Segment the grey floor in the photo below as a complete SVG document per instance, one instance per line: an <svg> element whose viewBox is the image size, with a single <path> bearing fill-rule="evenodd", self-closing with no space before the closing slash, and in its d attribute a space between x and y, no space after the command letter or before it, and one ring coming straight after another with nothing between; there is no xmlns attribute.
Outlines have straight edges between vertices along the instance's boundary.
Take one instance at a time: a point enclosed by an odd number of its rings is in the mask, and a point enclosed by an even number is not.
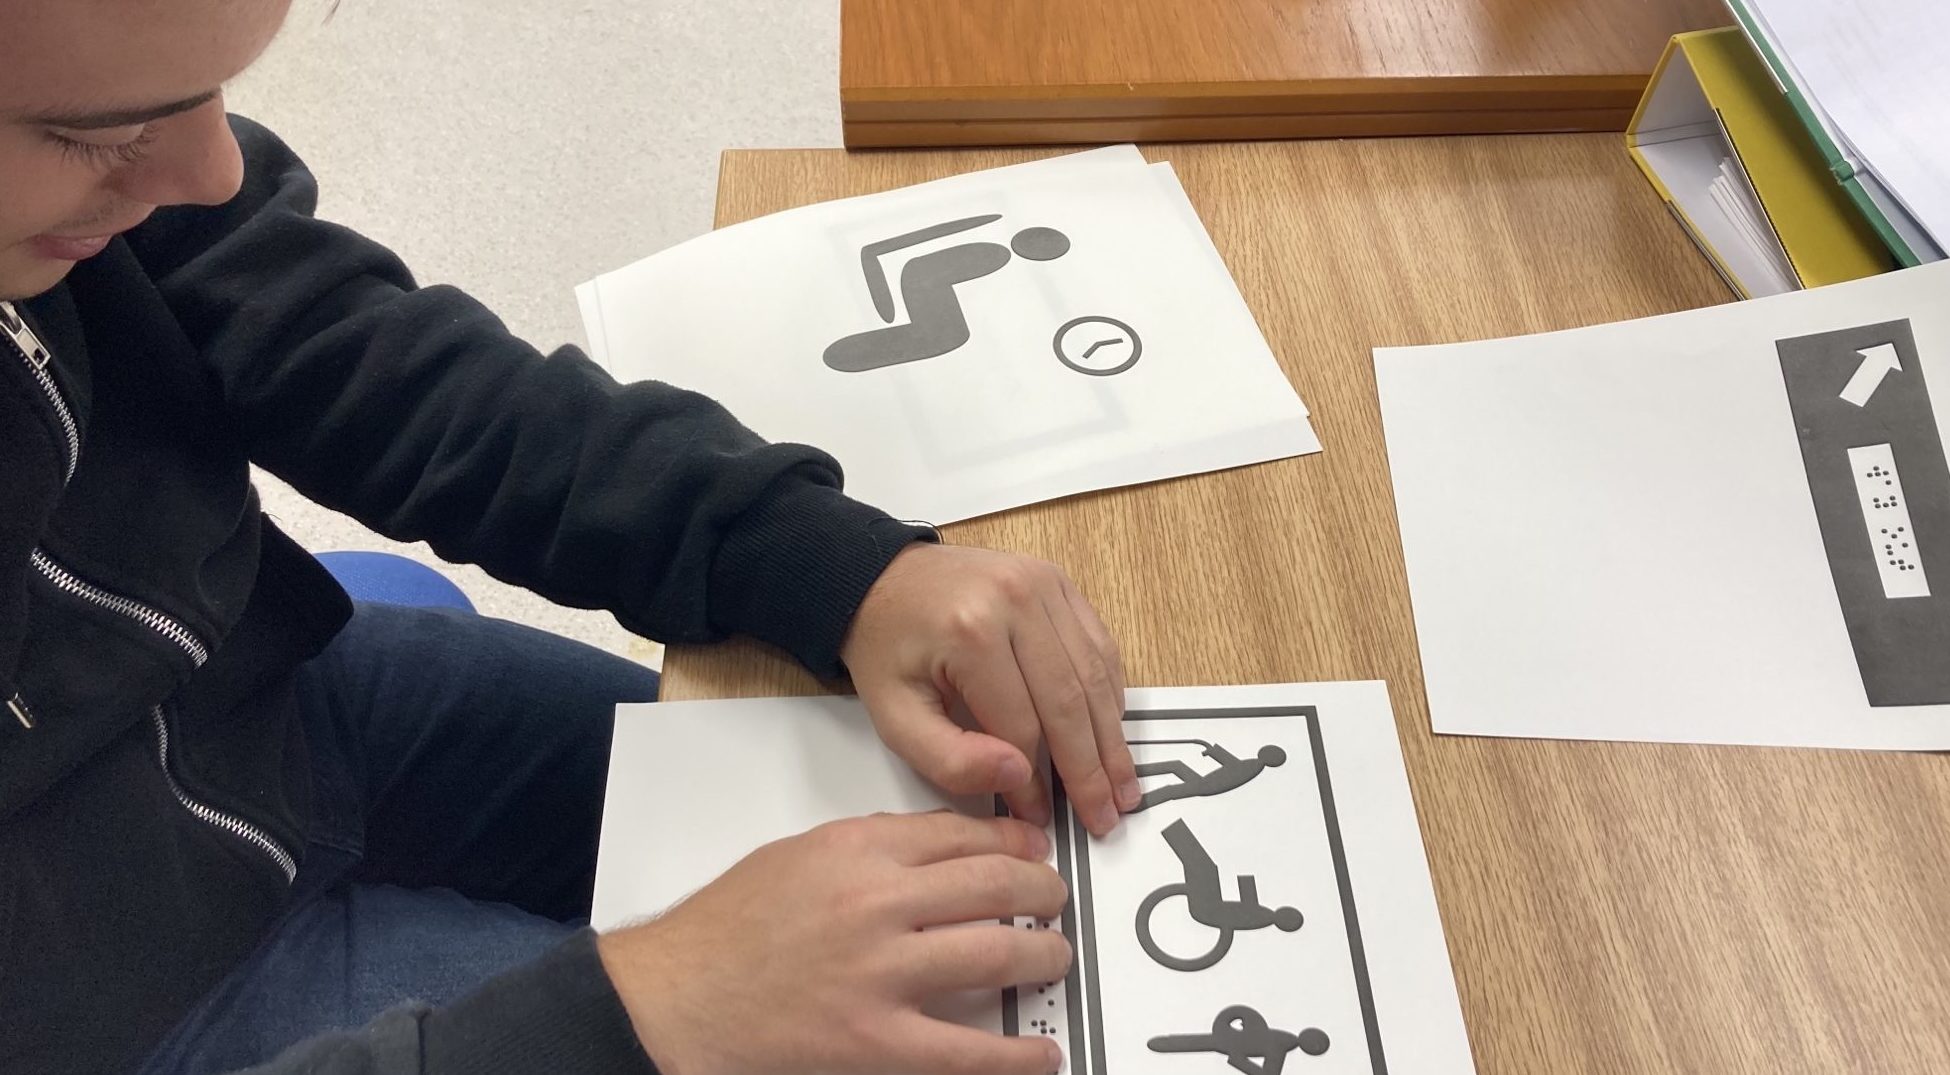
<svg viewBox="0 0 1950 1075"><path fill-rule="evenodd" d="M837 146L838 0L344 0L327 20L327 0L298 0L284 34L262 61L230 88L229 107L272 126L305 157L322 182L321 215L356 228L398 250L423 281L456 284L482 299L524 337L545 350L584 339L572 292L575 284L709 229L720 152L729 147ZM483 611L654 660L654 650L631 638L607 615L559 608L470 569L443 564L425 547L398 546L264 478L266 508L310 549L395 549L448 571Z"/></svg>

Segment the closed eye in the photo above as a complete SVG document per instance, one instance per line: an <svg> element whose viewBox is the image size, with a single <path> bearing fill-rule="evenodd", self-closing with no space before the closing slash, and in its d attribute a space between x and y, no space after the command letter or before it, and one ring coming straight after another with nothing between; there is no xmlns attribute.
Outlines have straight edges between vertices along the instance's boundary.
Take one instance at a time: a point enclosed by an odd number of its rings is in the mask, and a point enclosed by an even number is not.
<svg viewBox="0 0 1950 1075"><path fill-rule="evenodd" d="M145 158L156 137L153 126L145 125L133 138L113 143L100 143L80 140L50 131L49 136L60 149L65 159L105 167L126 167L140 162Z"/></svg>

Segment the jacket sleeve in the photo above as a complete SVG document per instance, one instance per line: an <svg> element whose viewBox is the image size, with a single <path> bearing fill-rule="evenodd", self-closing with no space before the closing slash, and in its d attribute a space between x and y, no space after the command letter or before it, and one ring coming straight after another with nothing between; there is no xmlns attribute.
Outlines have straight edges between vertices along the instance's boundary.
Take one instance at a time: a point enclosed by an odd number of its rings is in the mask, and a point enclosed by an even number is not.
<svg viewBox="0 0 1950 1075"><path fill-rule="evenodd" d="M589 1075L658 1075L655 1066L636 1037L627 1013L603 971L592 931L584 930L539 960L505 973L452 1004L439 1009L415 1004L390 1011L359 1031L326 1035L293 1046L274 1060L239 1075L531 1075L572 1071Z"/></svg>
<svg viewBox="0 0 1950 1075"><path fill-rule="evenodd" d="M426 540L446 559L479 564L496 576L566 605L610 609L632 630L670 642L699 642L743 632L781 646L821 675L840 672L837 651L859 601L893 556L924 533L843 496L838 463L808 446L765 444L708 398L661 384L620 385L574 348L543 357L479 304L451 287L419 288L394 254L344 228L315 219L316 183L301 161L269 132L243 119L232 119L247 164L243 191L223 208L165 210L131 236L131 243L205 361L214 387L252 459L312 498L399 540Z"/></svg>

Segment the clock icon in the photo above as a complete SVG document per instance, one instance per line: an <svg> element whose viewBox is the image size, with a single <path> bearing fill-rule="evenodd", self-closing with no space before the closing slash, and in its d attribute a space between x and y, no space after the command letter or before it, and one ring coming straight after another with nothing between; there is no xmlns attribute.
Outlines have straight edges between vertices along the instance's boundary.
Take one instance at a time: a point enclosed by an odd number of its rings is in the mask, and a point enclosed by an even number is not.
<svg viewBox="0 0 1950 1075"><path fill-rule="evenodd" d="M1132 326L1113 318L1098 316L1087 316L1070 320L1055 333L1053 347L1058 358L1067 367L1089 376L1112 376L1126 371L1137 363L1143 352L1143 342Z"/></svg>

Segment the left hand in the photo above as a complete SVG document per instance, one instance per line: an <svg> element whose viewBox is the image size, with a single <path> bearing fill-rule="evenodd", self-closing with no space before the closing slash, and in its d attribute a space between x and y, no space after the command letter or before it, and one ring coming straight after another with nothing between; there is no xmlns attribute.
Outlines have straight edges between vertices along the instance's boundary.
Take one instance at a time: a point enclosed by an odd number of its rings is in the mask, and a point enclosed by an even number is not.
<svg viewBox="0 0 1950 1075"><path fill-rule="evenodd" d="M1115 827L1122 811L1135 808L1142 794L1123 729L1125 681L1117 646L1092 607L1060 569L1043 561L975 548L915 544L899 554L865 596L840 653L883 741L918 772L951 794L1003 794L1014 816L1040 826L1051 820L1051 793L1035 767L1044 742L1072 805L1088 830L1101 837ZM957 702L966 708L982 731L966 730L950 716Z"/></svg>

